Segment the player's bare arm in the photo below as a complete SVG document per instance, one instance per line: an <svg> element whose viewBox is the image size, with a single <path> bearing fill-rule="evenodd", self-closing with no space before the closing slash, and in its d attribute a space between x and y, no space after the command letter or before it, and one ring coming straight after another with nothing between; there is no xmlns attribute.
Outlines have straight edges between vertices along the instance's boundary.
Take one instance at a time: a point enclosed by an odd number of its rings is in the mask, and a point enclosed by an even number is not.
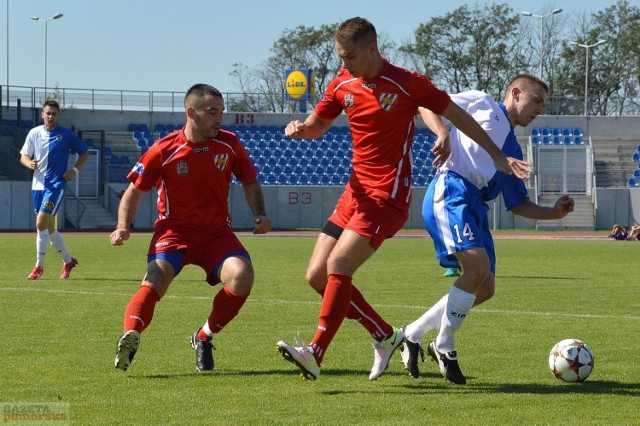
<svg viewBox="0 0 640 426"><path fill-rule="evenodd" d="M118 211L118 220L116 228L110 236L110 241L112 245L123 245L125 240L128 240L130 236L130 227L136 214L139 203L145 191L143 191L130 184L127 188L122 196Z"/></svg>
<svg viewBox="0 0 640 426"><path fill-rule="evenodd" d="M429 110L425 108L420 107L419 112L423 120L429 129L435 134L437 138L431 151L435 157L432 163L435 166L441 166L448 158L451 152L450 140L449 135L449 131L440 117Z"/></svg>
<svg viewBox="0 0 640 426"><path fill-rule="evenodd" d="M517 215L536 220L549 220L560 219L566 216L574 210L575 202L569 195L562 195L552 207L541 206L529 200L513 208L512 212Z"/></svg>
<svg viewBox="0 0 640 426"><path fill-rule="evenodd" d="M254 225L253 234L265 234L272 229L272 225L271 220L267 217L266 212L263 193L259 183L257 180L248 184L242 184L247 202L254 215Z"/></svg>
<svg viewBox="0 0 640 426"><path fill-rule="evenodd" d="M64 172L63 177L66 181L70 181L79 174L79 172L85 165L89 158L89 152L87 151L79 156L77 161L73 168ZM78 169L77 173L75 169Z"/></svg>
<svg viewBox="0 0 640 426"><path fill-rule="evenodd" d="M451 121L453 125L481 146L490 155L494 162L496 169L510 175L512 174L522 179L528 178L532 170L531 164L525 161L506 156L495 144L489 136L475 120L463 109L454 102L450 102L448 106L442 114L443 116Z"/></svg>
<svg viewBox="0 0 640 426"><path fill-rule="evenodd" d="M33 159L30 157L26 155L21 155L20 160L21 164L27 168L31 170L35 170L38 166L39 160L35 159Z"/></svg>
<svg viewBox="0 0 640 426"><path fill-rule="evenodd" d="M304 122L297 120L290 122L285 129L285 136L289 138L295 138L314 139L319 137L326 133L331 126L334 120L325 120L318 117L315 113L311 113Z"/></svg>

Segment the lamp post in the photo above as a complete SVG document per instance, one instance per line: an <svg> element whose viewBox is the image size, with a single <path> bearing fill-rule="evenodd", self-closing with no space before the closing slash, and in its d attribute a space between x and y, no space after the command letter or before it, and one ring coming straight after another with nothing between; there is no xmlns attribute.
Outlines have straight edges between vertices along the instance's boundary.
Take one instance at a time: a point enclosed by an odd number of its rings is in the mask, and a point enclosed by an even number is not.
<svg viewBox="0 0 640 426"><path fill-rule="evenodd" d="M56 20L63 17L63 13L57 13L50 18L46 19L41 18L37 16L31 16L31 19L35 21L41 21L45 23L45 39L44 62L44 93L46 99L47 93L47 55L48 45L47 47L48 39L48 22L52 20Z"/></svg>
<svg viewBox="0 0 640 426"><path fill-rule="evenodd" d="M543 24L544 18L556 14L563 12L561 8L556 8L550 12L540 15L536 14L526 11L521 11L520 14L524 16L532 17L536 18L540 18L540 37L541 41L540 56L540 76L539 74L540 79L543 79L543 61L544 57L543 53L544 47L544 36L543 32L544 28Z"/></svg>
<svg viewBox="0 0 640 426"><path fill-rule="evenodd" d="M588 117L588 86L589 64L589 49L596 46L606 43L606 40L600 40L595 43L589 45L583 44L576 42L570 42L570 44L585 48L586 49L585 54L585 85L584 94L585 98L584 103L584 113L585 117Z"/></svg>

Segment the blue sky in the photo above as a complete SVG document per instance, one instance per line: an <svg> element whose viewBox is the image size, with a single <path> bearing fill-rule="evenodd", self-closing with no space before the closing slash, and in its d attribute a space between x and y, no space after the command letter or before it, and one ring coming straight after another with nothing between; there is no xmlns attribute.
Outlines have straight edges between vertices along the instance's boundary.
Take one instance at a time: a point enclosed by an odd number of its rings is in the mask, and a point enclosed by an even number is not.
<svg viewBox="0 0 640 426"><path fill-rule="evenodd" d="M462 5L476 3L453 0L444 1L422 0L326 0L295 3L271 0L112 0L106 1L74 0L0 0L0 85L44 87L44 53L45 23L31 20L30 16L49 18L57 13L64 13L64 18L47 23L48 48L47 71L47 87L169 91L183 92L194 83L203 82L212 84L224 92L237 90L229 76L233 63L240 62L252 68L260 65L269 55L269 49L284 29L292 29L300 25L315 26L337 22L355 16L365 17L390 39L399 43L410 39L417 26L434 16L442 16ZM559 0L539 3L528 0L477 2L481 4L507 3L516 11L527 10L537 14L543 14L555 8L563 8L563 18L599 11L615 4L615 0ZM640 7L640 0L630 0L630 4ZM9 66L7 81L7 61Z"/></svg>

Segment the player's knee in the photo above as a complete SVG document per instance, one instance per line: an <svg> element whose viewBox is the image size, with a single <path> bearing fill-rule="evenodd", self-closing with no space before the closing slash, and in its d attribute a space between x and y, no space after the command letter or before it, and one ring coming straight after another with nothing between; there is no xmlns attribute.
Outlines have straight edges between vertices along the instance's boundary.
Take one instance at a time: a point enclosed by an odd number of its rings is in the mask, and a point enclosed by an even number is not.
<svg viewBox="0 0 640 426"><path fill-rule="evenodd" d="M307 271L305 278L308 284L317 292L321 294L323 293L326 286L327 280L326 272L324 273L320 273L317 271L311 269Z"/></svg>
<svg viewBox="0 0 640 426"><path fill-rule="evenodd" d="M253 286L254 278L253 268L248 267L239 269L225 284L236 294L242 296L248 295L251 291Z"/></svg>

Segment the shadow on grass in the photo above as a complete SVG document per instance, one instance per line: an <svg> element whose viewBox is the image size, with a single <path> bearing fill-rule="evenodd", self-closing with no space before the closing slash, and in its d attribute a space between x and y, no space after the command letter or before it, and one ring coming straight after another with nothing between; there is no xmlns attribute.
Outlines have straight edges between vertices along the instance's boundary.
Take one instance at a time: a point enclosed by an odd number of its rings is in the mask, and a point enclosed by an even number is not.
<svg viewBox="0 0 640 426"><path fill-rule="evenodd" d="M300 376L300 371L294 367L290 368L265 370L238 370L224 369L202 372L196 371L192 373L173 373L144 375L130 375L132 379L172 379L184 377L220 376L274 376ZM370 370L363 370L331 369L331 370L322 370L321 377L334 376L338 377L343 376L368 377Z"/></svg>
<svg viewBox="0 0 640 426"><path fill-rule="evenodd" d="M574 394L597 395L622 395L640 397L640 383L624 383L613 381L592 381L588 380L582 383L567 383L561 382L552 385L540 384L511 384L507 383L499 384L474 384L471 377L471 382L464 386L453 385L443 381L439 383L427 382L421 383L416 381L409 385L402 386L413 391L425 391L467 393L469 394L478 393L532 394L537 394L541 395L550 394Z"/></svg>
<svg viewBox="0 0 640 426"><path fill-rule="evenodd" d="M555 280L566 280L577 281L586 279L589 277L565 276L549 276L551 275L539 276L507 275L500 274L495 276L498 279L502 279L525 280L529 280L533 279L548 280L550 279Z"/></svg>

